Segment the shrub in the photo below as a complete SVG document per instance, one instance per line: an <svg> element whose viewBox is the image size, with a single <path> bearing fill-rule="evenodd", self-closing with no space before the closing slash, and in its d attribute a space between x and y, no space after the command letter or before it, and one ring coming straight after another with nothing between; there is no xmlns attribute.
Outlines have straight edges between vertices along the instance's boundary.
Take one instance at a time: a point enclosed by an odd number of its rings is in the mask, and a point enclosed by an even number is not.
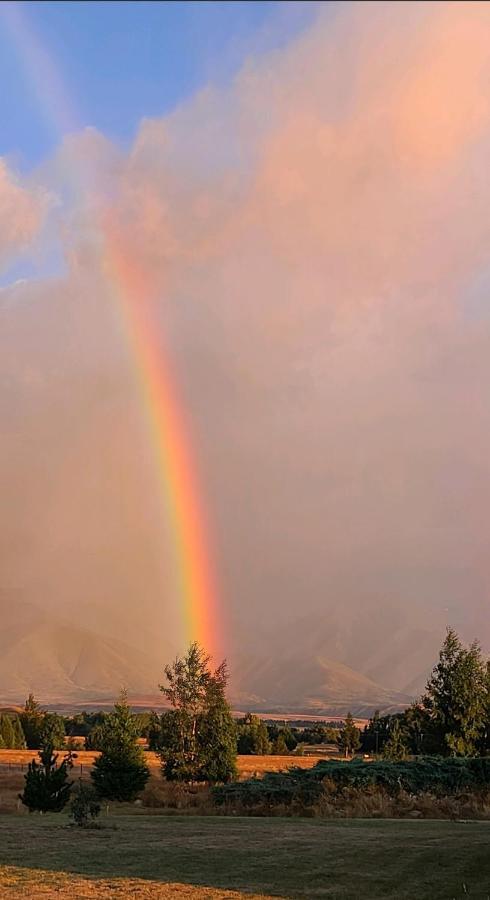
<svg viewBox="0 0 490 900"><path fill-rule="evenodd" d="M52 748L48 746L39 752L40 764L33 760L29 765L25 780L24 792L19 797L23 804L28 807L29 811L52 812L60 812L65 806L69 799L72 783L68 781L68 770L72 767L71 756L66 757L58 766L58 755L54 754Z"/></svg>
<svg viewBox="0 0 490 900"><path fill-rule="evenodd" d="M83 783L80 779L77 792L72 799L71 804L71 816L79 827L87 827L99 816L101 807L97 794L94 788L89 784Z"/></svg>

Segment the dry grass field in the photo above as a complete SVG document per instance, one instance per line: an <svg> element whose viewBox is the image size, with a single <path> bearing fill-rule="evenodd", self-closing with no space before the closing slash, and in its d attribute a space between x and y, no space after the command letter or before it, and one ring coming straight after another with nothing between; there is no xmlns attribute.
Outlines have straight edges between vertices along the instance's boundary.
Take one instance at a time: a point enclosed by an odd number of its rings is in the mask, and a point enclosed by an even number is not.
<svg viewBox="0 0 490 900"><path fill-rule="evenodd" d="M311 769L323 756L249 756L238 756L238 766L239 776L243 778L266 771L277 771L286 769L293 765ZM37 757L36 751L22 750L8 750L0 749L0 786L2 773L6 771L21 771L26 769L29 762ZM94 751L83 751L74 752L75 762L74 774L76 774L77 768L81 766L83 771L90 768L98 754ZM151 770L159 769L160 761L156 753L146 752L145 758Z"/></svg>

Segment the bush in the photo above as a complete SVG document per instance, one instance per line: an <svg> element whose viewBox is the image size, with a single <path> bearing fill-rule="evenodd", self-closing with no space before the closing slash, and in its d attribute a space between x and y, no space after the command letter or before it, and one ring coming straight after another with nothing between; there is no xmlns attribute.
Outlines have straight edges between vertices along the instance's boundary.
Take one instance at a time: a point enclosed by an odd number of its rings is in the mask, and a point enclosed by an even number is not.
<svg viewBox="0 0 490 900"><path fill-rule="evenodd" d="M87 827L99 816L101 807L95 789L89 784L85 784L80 780L77 792L72 799L71 804L71 816L79 827Z"/></svg>
<svg viewBox="0 0 490 900"><path fill-rule="evenodd" d="M33 760L29 765L25 780L24 792L19 797L23 804L28 807L29 811L52 812L60 812L65 806L68 801L73 782L68 782L68 770L72 767L71 757L66 757L58 766L57 762L58 756L52 752L52 748L48 746L39 752L40 764Z"/></svg>
<svg viewBox="0 0 490 900"><path fill-rule="evenodd" d="M459 792L477 792L490 788L490 758L440 758L429 757L408 761L392 761L367 762L356 760L351 762L321 761L313 769L306 770L294 767L285 772L268 772L263 777L216 787L213 794L217 805L237 806L243 809L260 807L271 811L279 805L290 807L313 808L324 794L327 785L330 795L351 790L367 793L374 788L383 790L386 796L396 798L403 792L413 796L428 793L440 798Z"/></svg>

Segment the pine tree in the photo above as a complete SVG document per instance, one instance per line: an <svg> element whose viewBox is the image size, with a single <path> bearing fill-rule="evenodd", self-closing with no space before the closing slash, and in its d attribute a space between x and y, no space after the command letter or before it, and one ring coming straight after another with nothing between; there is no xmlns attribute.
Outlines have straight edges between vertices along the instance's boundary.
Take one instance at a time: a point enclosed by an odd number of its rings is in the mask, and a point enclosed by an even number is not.
<svg viewBox="0 0 490 900"><path fill-rule="evenodd" d="M14 748L15 740L11 717L5 713L0 716L0 734L2 738L3 744L6 749L10 749Z"/></svg>
<svg viewBox="0 0 490 900"><path fill-rule="evenodd" d="M33 760L28 766L28 770L25 776L25 783L24 792L19 797L24 805L28 807L29 811L52 812L60 812L65 806L69 799L72 783L68 781L68 772L72 765L71 758L67 757L58 765L58 755L53 754L53 747L47 746L39 752L40 764Z"/></svg>
<svg viewBox="0 0 490 900"><path fill-rule="evenodd" d="M272 746L272 753L276 755L288 755L288 749L283 731L280 731Z"/></svg>
<svg viewBox="0 0 490 900"><path fill-rule="evenodd" d="M354 753L360 746L360 730L355 725L352 715L350 711L346 717L344 725L339 734L338 739L339 748L344 752L346 758Z"/></svg>
<svg viewBox="0 0 490 900"><path fill-rule="evenodd" d="M399 719L395 719L391 731L383 749L383 758L393 761L400 761L406 759L408 754L403 733L401 728Z"/></svg>
<svg viewBox="0 0 490 900"><path fill-rule="evenodd" d="M39 749L40 745L40 730L45 713L35 699L33 694L30 692L25 704L24 710L20 715L21 723L25 737L26 744L28 749Z"/></svg>
<svg viewBox="0 0 490 900"><path fill-rule="evenodd" d="M13 720L12 724L14 733L14 749L26 749L26 744L24 732L21 723L19 716L16 715Z"/></svg>
<svg viewBox="0 0 490 900"><path fill-rule="evenodd" d="M228 676L225 662L213 672L209 668L210 658L197 643L192 643L184 657L176 659L172 666L165 666L167 685L159 687L173 708L162 716L161 723L162 729L160 753L163 773L168 779L188 782L197 781L225 781L234 776L236 755L236 730L225 695Z"/></svg>
<svg viewBox="0 0 490 900"><path fill-rule="evenodd" d="M123 691L111 714L107 716L100 728L100 743L101 755L95 760L91 776L98 795L102 798L124 802L132 802L144 788L150 773L144 759L144 752L138 744L138 724L128 705L126 693Z"/></svg>
<svg viewBox="0 0 490 900"><path fill-rule="evenodd" d="M484 730L486 695L486 671L479 645L475 642L466 650L454 630L449 628L439 655L439 661L433 670L426 687L426 691L422 701L422 708L427 715L432 733L432 738L437 751L443 755L453 755L460 756L477 754Z"/></svg>

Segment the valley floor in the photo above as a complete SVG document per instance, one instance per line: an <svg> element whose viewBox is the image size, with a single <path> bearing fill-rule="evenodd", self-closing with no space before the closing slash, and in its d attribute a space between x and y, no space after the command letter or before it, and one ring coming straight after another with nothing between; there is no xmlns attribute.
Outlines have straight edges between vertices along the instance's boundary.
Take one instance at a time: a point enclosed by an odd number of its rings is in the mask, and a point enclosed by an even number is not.
<svg viewBox="0 0 490 900"><path fill-rule="evenodd" d="M346 900L357 898L396 898L400 900L448 900L468 896L485 900L490 893L490 823L482 822L345 820L341 821L307 819L133 816L120 815L103 818L100 829L83 831L69 826L67 815L23 816L0 816L0 897L59 898L173 898L187 900L272 896L297 899L327 897Z"/></svg>

